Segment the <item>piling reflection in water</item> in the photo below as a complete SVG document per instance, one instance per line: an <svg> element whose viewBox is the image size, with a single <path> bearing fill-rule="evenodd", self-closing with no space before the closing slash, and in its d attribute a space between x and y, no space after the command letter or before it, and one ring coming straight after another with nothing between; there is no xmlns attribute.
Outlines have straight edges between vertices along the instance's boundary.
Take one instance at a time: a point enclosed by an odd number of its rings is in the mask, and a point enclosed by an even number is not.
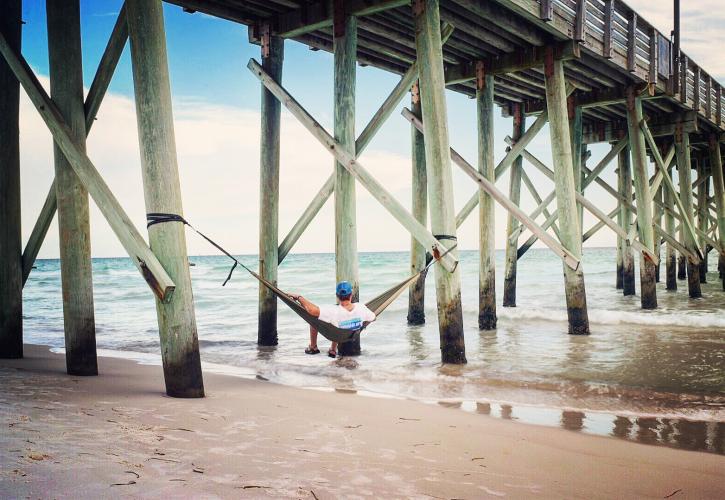
<svg viewBox="0 0 725 500"><path fill-rule="evenodd" d="M589 413L573 410L558 410L547 408L527 407L485 402L457 402L438 402L443 406L462 409L482 415L536 425L557 426L567 430L617 438L649 445L657 445L693 451L701 451L725 455L725 422L699 421L646 416L636 417L598 413Z"/></svg>

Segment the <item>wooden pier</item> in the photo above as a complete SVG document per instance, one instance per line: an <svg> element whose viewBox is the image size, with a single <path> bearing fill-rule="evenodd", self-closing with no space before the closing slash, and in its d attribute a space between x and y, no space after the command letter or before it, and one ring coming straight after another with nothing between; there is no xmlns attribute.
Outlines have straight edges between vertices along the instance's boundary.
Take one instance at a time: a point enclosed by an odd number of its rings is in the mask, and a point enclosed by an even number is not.
<svg viewBox="0 0 725 500"><path fill-rule="evenodd" d="M480 254L478 302L480 329L496 329L495 260L493 242L495 205L508 213L503 306L516 307L517 262L538 240L562 259L570 334L590 334L582 244L604 227L617 235L616 287L631 296L638 288L644 309L656 309L660 259L665 261L666 290L674 292L686 277L689 298L701 297L709 252L715 251L721 268L725 265L725 191L721 148L725 138L725 98L722 86L679 47L679 0L675 0L674 34L661 33L620 0L168 0L193 16L197 11L248 26L249 42L260 46L260 62L249 60L250 77L258 78L262 94L260 180L259 275L276 283L278 268L327 200L334 195L336 278L353 282L355 298L359 293L355 189L366 189L411 235L411 271L420 271L428 258L442 257L434 272L442 362L466 363L461 297L460 271L456 249L457 229L478 206ZM127 0L122 8L86 100L82 101L79 0L47 4L51 89L49 96L21 55L21 0L5 0L0 6L0 357L22 357L22 290L56 211L59 217L65 337L68 373L97 374L88 220L88 195L95 201L156 298L167 393L176 397L201 397L204 393L183 224L150 225L148 246L87 155L84 144L124 47L130 40L146 211L182 214L163 16L162 0ZM286 236L279 235L280 131L282 105L330 152L330 175ZM55 180L24 250L20 236L19 91L22 86L55 139ZM283 74L285 41L334 53L334 130L326 131L284 87ZM357 160L385 121L398 111L411 123L413 197L410 212ZM355 129L356 66L369 65L400 75L400 80L359 135ZM467 160L455 151L456 137L449 135L445 95L447 89L476 99L479 143L478 158ZM277 299L260 287L258 344L277 345ZM513 123L506 155L497 165L494 159L494 103ZM425 322L423 279L410 289L408 320L413 325ZM453 199L452 169L460 168L473 180L471 198L462 204ZM584 190L595 182L615 199L618 207L607 214L584 196ZM537 158L526 147L548 123L553 157ZM612 148L597 165L587 165L588 146L607 142ZM540 170L554 185L548 194L532 183L527 170ZM519 207L522 186L539 205L529 214ZM617 169L617 186L609 186L600 176L607 168ZM360 344L342 345L341 354L360 354ZM505 173L511 180L505 194L495 184ZM592 228L583 227L584 209L598 221ZM639 287L635 286L635 257L640 261ZM401 102L410 92L410 110Z"/></svg>

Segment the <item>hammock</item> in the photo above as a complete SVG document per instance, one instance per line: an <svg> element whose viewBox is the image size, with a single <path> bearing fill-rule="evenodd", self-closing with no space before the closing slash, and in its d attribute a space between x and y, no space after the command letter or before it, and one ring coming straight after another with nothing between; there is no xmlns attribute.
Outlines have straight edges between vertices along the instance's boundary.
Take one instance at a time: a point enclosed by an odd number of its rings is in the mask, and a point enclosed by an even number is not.
<svg viewBox="0 0 725 500"><path fill-rule="evenodd" d="M287 293L283 291L267 280L243 264L223 248L192 226L182 217L176 214L158 213L148 213L147 218L147 228L157 223L172 222L180 222L188 226L219 250L235 262L222 286L226 285L231 278L235 268L239 265L266 287L307 323L317 330L319 334L331 341L339 343L349 342L357 339L368 324L364 324L361 328L355 330L343 329L323 321L309 313ZM454 249L455 244L436 259L431 258L424 269L414 275L407 278L366 303L367 307L378 316L405 290L420 277L425 275L435 262Z"/></svg>

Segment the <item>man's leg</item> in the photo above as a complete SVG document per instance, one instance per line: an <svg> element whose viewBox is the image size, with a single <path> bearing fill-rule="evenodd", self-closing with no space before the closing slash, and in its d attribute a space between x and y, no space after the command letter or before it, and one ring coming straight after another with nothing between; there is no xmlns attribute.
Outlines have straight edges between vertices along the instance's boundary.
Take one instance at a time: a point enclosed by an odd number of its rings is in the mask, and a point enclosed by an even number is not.
<svg viewBox="0 0 725 500"><path fill-rule="evenodd" d="M309 346L310 350L318 349L317 348L317 339L318 333L316 329L314 327L310 326L310 342Z"/></svg>

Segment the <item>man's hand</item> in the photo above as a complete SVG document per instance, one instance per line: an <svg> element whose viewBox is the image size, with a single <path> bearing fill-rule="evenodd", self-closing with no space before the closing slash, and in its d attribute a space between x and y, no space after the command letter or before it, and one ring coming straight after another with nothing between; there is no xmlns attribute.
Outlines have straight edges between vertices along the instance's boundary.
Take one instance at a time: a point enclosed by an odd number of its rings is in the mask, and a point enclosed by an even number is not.
<svg viewBox="0 0 725 500"><path fill-rule="evenodd" d="M301 295L297 294L289 294L289 297L293 299L293 300L298 302L300 301Z"/></svg>

